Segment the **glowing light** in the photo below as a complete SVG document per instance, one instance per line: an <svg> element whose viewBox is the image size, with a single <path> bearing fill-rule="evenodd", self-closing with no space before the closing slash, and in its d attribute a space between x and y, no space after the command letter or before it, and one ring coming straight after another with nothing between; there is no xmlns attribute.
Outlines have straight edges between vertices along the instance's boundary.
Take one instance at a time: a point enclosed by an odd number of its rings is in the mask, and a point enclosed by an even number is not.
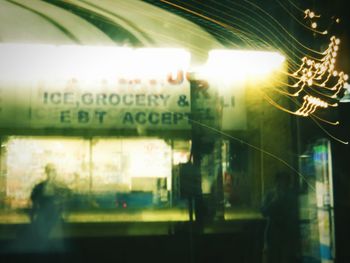
<svg viewBox="0 0 350 263"><path fill-rule="evenodd" d="M309 95L306 95L303 97L304 101L302 105L295 113L300 116L304 116L304 117L308 116L316 111L318 107L325 108L326 108L328 107L328 103L320 99Z"/></svg>
<svg viewBox="0 0 350 263"><path fill-rule="evenodd" d="M179 70L187 71L190 64L190 54L186 51L181 49L163 48L146 48L134 49L125 47L103 46L83 46L65 45L59 46L35 44L0 44L0 71L7 74L1 74L0 81L8 81L25 82L45 80L50 81L65 80L74 78L85 81L117 79L115 77L140 78L150 78L162 76L165 77L169 73L173 74Z"/></svg>
<svg viewBox="0 0 350 263"><path fill-rule="evenodd" d="M212 78L218 78L222 80L233 81L242 81L248 78L259 78L264 77L281 68L285 59L285 57L276 52L253 51L233 50L213 50L209 52L209 57L207 63L202 69L202 73Z"/></svg>
<svg viewBox="0 0 350 263"><path fill-rule="evenodd" d="M339 72L335 70L337 51L339 47L340 40L333 36L332 35L328 48L322 53L323 57L319 59L303 57L301 60L302 62L298 69L292 75L296 81L293 85L288 86L299 89L291 95L293 96L298 95L303 91L307 92L306 89L311 90L321 95L326 99L337 99L337 96L343 87L345 82L348 77L344 72ZM305 117L312 115L319 108L326 108L330 106L335 107L339 104L335 103L329 103L323 99L308 95L303 96L304 101L297 111L290 113ZM337 122L333 123L327 121L320 118L319 119L336 126Z"/></svg>
<svg viewBox="0 0 350 263"><path fill-rule="evenodd" d="M176 76L178 70L188 71L190 64L190 54L185 51L180 49L162 48L143 48L139 49L135 49L134 53L132 58L134 63L132 71L134 71L137 75L145 78L154 76L155 77L169 73L170 73L174 76Z"/></svg>
<svg viewBox="0 0 350 263"><path fill-rule="evenodd" d="M302 116L308 116L312 114L321 106L327 106L328 99L332 99L328 105L336 105L331 97L335 94L329 94L331 89L338 92L344 82L340 76L333 73L335 67L337 52L339 48L340 40L334 36L331 36L328 48L324 52L306 46L288 32L289 37L283 39L295 41L296 45L292 50L278 37L269 34L268 30L261 35L269 35L268 39L263 39L264 45L272 40L279 40L277 45L279 49L285 48L285 54L293 54L287 58L288 62L288 71L284 73L288 76L288 83L281 82L281 88L270 88L272 90L288 96L298 97L292 99L299 106L299 96L307 94L319 94L320 98L327 100L325 103L315 102L311 103L308 99L304 101L304 106L298 111L291 110L272 99L264 90L262 93L265 99L273 106L288 113L295 114ZM233 81L244 81L246 78L245 61L241 59L241 64L232 66L232 59L227 55L222 55L222 67L217 67L220 63L211 63L211 72L207 64L206 70L209 76ZM190 5L182 1L183 5L172 4L170 1L160 0L163 2L207 20L234 32L239 38L249 46L253 46L256 39L250 37L252 32L248 32L240 29L245 27L243 26L236 28L230 24L214 19L210 18L192 10ZM286 6L284 6L282 2L278 1L281 7L300 25L306 28L313 34L329 34L328 30L318 31L317 28L318 19L322 17L309 9L304 10L300 8L291 0L291 7L294 8L299 12L303 13L306 24L299 21L297 16L294 16L294 12L289 12L290 8ZM248 1L243 1L249 3L250 7L254 7L265 15L269 16L269 14L262 6ZM293 60L296 54L301 54L301 64ZM337 122L332 123L320 118L315 114L313 120L317 119L325 122L329 124L336 124ZM285 87L294 88L292 92L285 92ZM333 21L339 22L338 18L332 17ZM308 55L303 55L306 49L308 51ZM223 7L230 9L227 5L223 5ZM263 17L258 12L256 16ZM278 23L274 17L269 17ZM187 4L189 8L183 6ZM331 136L338 141L343 142ZM321 21L322 26L324 21ZM325 132L330 135L326 130Z"/></svg>
<svg viewBox="0 0 350 263"><path fill-rule="evenodd" d="M315 18L319 18L320 16L321 15L316 15L314 12L309 9L306 9L304 12L305 15L304 18L312 18L310 19Z"/></svg>

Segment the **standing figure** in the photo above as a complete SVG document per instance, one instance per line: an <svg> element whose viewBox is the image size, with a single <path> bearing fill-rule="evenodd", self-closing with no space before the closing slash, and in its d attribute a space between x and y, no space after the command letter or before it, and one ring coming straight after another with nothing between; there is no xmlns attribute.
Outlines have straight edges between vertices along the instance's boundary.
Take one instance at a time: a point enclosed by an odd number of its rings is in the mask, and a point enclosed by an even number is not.
<svg viewBox="0 0 350 263"><path fill-rule="evenodd" d="M292 184L292 179L290 174L284 172L276 173L275 182L275 187L267 193L262 206L262 213L267 219L267 223L265 231L264 244L265 259L266 259L268 263L293 263L297 262L298 226L298 214L297 197L296 192Z"/></svg>
<svg viewBox="0 0 350 263"><path fill-rule="evenodd" d="M62 210L64 188L59 186L56 180L57 173L54 165L50 163L45 166L46 179L34 186L30 196L32 203L32 207L30 215L31 222L32 232L33 237L35 237L38 243L37 245L45 245L53 228L62 220L61 216Z"/></svg>

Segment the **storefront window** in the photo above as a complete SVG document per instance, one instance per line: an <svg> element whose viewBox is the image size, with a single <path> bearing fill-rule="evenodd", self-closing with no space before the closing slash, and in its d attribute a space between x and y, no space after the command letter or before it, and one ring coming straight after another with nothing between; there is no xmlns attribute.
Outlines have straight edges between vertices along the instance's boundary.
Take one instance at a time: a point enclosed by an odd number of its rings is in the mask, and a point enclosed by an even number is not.
<svg viewBox="0 0 350 263"><path fill-rule="evenodd" d="M5 203L8 208L15 209L26 208L30 206L30 195L34 186L45 179L45 173L44 169L47 164L53 164L57 171L57 175L56 179L59 184L65 185L77 191L89 192L89 171L88 142L82 139L56 138L14 137L10 137L5 145L6 151L6 199Z"/></svg>
<svg viewBox="0 0 350 263"><path fill-rule="evenodd" d="M68 193L64 202L67 218L74 218L72 214L76 211L108 210L114 212L124 209L128 211L137 209L162 208L171 208L173 195L177 191L172 172L174 166L189 156L189 143L185 141L178 141L172 144L161 139L145 138L113 138L95 137L86 139L65 137L13 137L8 138L3 148L5 149L6 183L5 209L18 210L24 211L31 208L31 194L35 186L46 179L45 168L48 164L53 165L57 174L54 180L61 186L67 189Z"/></svg>

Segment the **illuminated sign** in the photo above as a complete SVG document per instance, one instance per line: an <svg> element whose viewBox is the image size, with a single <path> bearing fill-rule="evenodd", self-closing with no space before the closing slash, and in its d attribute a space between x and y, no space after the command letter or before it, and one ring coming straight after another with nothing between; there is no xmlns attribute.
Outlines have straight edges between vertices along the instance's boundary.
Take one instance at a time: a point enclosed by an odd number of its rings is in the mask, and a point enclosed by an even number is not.
<svg viewBox="0 0 350 263"><path fill-rule="evenodd" d="M189 70L190 54L184 50L176 49L162 49L142 48L138 49L111 47L68 46L33 45L18 44L1 44L0 49L1 58L0 69L7 74L1 74L0 81L1 96L2 103L0 107L0 127L57 128L94 128L98 129L121 128L179 129L189 129L190 95L190 85L184 74Z"/></svg>
<svg viewBox="0 0 350 263"><path fill-rule="evenodd" d="M162 129L188 129L192 126L189 121L191 108L189 71L191 56L187 51L181 49L163 48L141 48L85 46L60 46L36 44L0 44L0 101L0 128L67 128L126 129L133 128ZM222 101L222 129L227 130L246 129L245 94L245 84L242 78L255 76L260 78L279 67L284 58L277 54L269 52L235 51L214 50L209 53L208 63L194 73L207 83L207 90L195 97L197 113L202 114L198 119L208 126L217 115L217 103ZM259 61L257 68L249 66Z"/></svg>
<svg viewBox="0 0 350 263"><path fill-rule="evenodd" d="M17 120L19 125L35 128L45 127L94 128L134 128L140 126L150 128L165 129L169 128L174 129L188 129L190 126L189 120L190 104L189 83L187 81L179 85L170 87L166 86L158 90L149 88L139 89L128 89L126 90L119 86L101 91L94 89L89 89L86 85L82 88L66 91L61 91L64 89L51 89L42 84L40 88L25 89L19 88L14 88L3 94L4 102L0 114L1 126L15 127Z"/></svg>

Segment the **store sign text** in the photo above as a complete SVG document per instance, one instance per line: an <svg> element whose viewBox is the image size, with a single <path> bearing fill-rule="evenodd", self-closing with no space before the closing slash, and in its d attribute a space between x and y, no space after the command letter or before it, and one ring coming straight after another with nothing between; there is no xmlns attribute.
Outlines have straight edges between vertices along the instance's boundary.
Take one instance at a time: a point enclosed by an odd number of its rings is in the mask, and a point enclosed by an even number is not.
<svg viewBox="0 0 350 263"><path fill-rule="evenodd" d="M150 112L139 111L135 112L125 112L122 117L121 121L123 125L142 125L146 124L155 125L177 125L182 122L189 123L190 114L185 112L156 112L152 111ZM83 110L75 111L69 110L60 111L60 122L63 124L70 124L76 122L80 124L85 124L93 122L99 124L103 124L106 122L108 115L109 115L107 111L103 111L95 110L91 111Z"/></svg>
<svg viewBox="0 0 350 263"><path fill-rule="evenodd" d="M132 91L120 90L116 91L110 90L105 92L76 89L72 91L43 91L39 92L37 99L32 102L32 118L41 122L50 122L54 121L57 125L61 124L65 126L84 125L103 125L100 127L113 126L134 127L135 125L156 126L174 126L184 127L189 125L190 121L190 100L188 90L181 88L176 91L163 89L161 93L157 93L148 89L144 90Z"/></svg>
<svg viewBox="0 0 350 263"><path fill-rule="evenodd" d="M42 102L46 105L73 105L78 107L81 106L89 106L93 105L98 106L134 106L149 107L168 106L168 103L170 96L169 94L129 94L107 93L83 93L78 95L72 92L44 92L42 99Z"/></svg>

